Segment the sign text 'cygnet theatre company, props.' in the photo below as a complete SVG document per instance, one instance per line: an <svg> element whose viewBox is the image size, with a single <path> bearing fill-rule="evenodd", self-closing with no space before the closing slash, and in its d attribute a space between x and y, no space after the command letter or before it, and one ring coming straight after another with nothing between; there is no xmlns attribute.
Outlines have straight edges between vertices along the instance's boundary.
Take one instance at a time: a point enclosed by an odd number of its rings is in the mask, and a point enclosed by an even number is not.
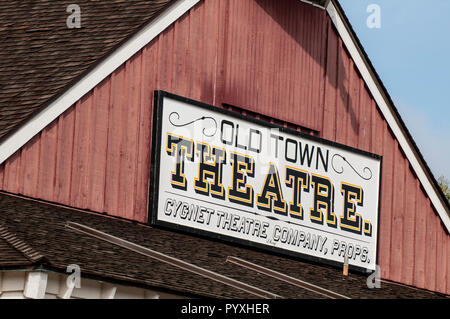
<svg viewBox="0 0 450 319"><path fill-rule="evenodd" d="M381 160L379 156L285 128L158 90L155 95L152 172L150 184L150 224L168 227L287 254L332 263L342 263L347 255L348 264L356 268L375 269L377 251L378 216Z"/></svg>

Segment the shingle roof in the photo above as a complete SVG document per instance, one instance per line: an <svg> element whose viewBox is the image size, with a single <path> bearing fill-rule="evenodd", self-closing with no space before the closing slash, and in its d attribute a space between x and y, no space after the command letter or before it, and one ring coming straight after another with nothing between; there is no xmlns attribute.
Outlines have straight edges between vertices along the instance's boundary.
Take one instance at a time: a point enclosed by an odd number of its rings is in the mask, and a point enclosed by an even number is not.
<svg viewBox="0 0 450 319"><path fill-rule="evenodd" d="M30 265L33 263L29 260L21 253L9 244L6 240L0 239L0 263L3 267L12 266L23 266Z"/></svg>
<svg viewBox="0 0 450 319"><path fill-rule="evenodd" d="M97 276L102 278L162 289L187 293L198 296L210 296L224 298L256 298L253 295L156 260L144 256L93 237L75 232L66 227L67 222L78 223L143 246L276 294L283 297L296 298L323 298L323 296L227 262L229 256L237 257L352 298L435 298L441 295L422 290L385 283L378 289L367 288L365 275L352 273L347 277L342 276L342 270L258 251L219 242L100 215L71 209L0 193L0 223L8 232L24 242L32 249L45 257L34 263L44 267L65 271L68 264L78 264L81 268L82 275ZM10 250L0 236L0 266L12 266L15 262L8 262L7 255L16 258L18 267L25 260Z"/></svg>
<svg viewBox="0 0 450 319"><path fill-rule="evenodd" d="M10 262L13 260L20 260L19 264L20 263L26 264L35 263L40 261L44 259L44 256L31 247L25 242L19 238L13 233L7 230L7 228L0 224L0 238L2 242L0 243L0 258L5 258L6 262Z"/></svg>
<svg viewBox="0 0 450 319"><path fill-rule="evenodd" d="M81 11L81 28L68 28L66 22L71 13L66 12L68 5L75 2L71 0L41 0L37 1L9 0L0 2L0 139L19 125L33 113L48 103L80 76L146 23L168 4L172 0L122 0L100 1L80 0L76 1Z"/></svg>
<svg viewBox="0 0 450 319"><path fill-rule="evenodd" d="M68 28L66 20L71 13L66 11L68 6L75 2L70 0L61 0L57 1L45 0L34 1L13 0L0 2L0 139L18 127L33 114L53 100L75 81L139 29L168 5L173 0L120 0L102 1L80 0L76 2L81 11L81 28ZM311 0L312 3L323 5L327 0Z"/></svg>

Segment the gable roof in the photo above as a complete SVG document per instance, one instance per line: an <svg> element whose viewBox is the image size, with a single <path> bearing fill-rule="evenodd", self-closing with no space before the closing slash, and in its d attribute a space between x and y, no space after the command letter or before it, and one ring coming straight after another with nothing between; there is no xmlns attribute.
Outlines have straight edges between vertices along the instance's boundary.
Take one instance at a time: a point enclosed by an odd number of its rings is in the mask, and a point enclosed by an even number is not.
<svg viewBox="0 0 450 319"><path fill-rule="evenodd" d="M362 274L351 273L347 278L342 275L342 270L285 257L278 256L233 245L156 228L103 215L85 212L11 195L0 193L0 205L2 209L0 216L0 223L7 232L31 249L44 257L33 261L25 258L9 261L0 254L0 267L7 267L29 265L56 271L65 272L68 264L76 264L80 266L82 276L88 278L115 281L125 284L185 293L195 296L223 298L256 298L251 293L207 278L153 258L148 257L83 232L75 232L67 225L80 224L167 256L218 274L284 298L325 298L325 295L318 293L244 267L230 261L245 261L288 276L294 280L305 282L333 293L351 298L439 298L443 295L420 289L383 282L380 289L369 289L366 283L367 277ZM19 249L10 246L8 254L12 257L13 249L18 251L15 256L20 257ZM0 253L5 245L0 231Z"/></svg>
<svg viewBox="0 0 450 319"><path fill-rule="evenodd" d="M65 21L70 14L65 10L73 1L58 1L44 0L29 2L15 0L0 2L0 36L1 40L0 51L0 139L13 130L43 106L47 104L106 55L114 49L167 6L172 0L108 1L77 1L81 11L81 28L69 29Z"/></svg>
<svg viewBox="0 0 450 319"><path fill-rule="evenodd" d="M60 12L50 0L40 0L30 10L36 10L35 25L28 23L26 19L30 13L17 0L0 5L1 12L6 16L11 13L16 19L11 19L0 32L5 32L5 51L0 51L0 58L6 58L4 66L0 65L1 78L7 79L0 86L5 88L0 90L0 165L44 128L180 17L201 0L174 0L134 1L133 5L118 0L104 7L98 2L88 1L80 2L80 6L87 16L80 29L67 29ZM429 168L396 109L388 93L372 65L337 0L301 0L319 6L325 6L329 14L379 107L447 230L450 233L450 206ZM24 47L18 40L21 36L29 41L29 47ZM67 58L67 54L75 53L80 59ZM50 61L51 65L46 65L44 61ZM89 22L95 25L89 28ZM99 29L108 31L99 33ZM11 57L18 56L18 61ZM12 35L6 37L10 30ZM64 7L71 2L66 1ZM67 45L69 51L64 51Z"/></svg>

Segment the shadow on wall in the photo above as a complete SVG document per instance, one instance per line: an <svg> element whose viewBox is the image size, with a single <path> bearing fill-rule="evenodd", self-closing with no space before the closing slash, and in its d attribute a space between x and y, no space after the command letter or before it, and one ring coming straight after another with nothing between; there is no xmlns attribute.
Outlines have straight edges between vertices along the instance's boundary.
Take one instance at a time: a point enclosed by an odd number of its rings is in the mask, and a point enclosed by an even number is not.
<svg viewBox="0 0 450 319"><path fill-rule="evenodd" d="M338 97L341 101L350 117L351 123L351 127L356 135L359 130L359 124L355 109L356 105L359 101L354 101L349 93L348 85L349 77L349 66L344 66L344 56L347 54L339 40L337 33L334 29L331 19L327 16L327 49L325 65L320 61L320 57L317 53L311 52L314 47L306 45L301 38L301 33L297 32L285 17L286 7L301 6L306 10L322 10L303 3L298 0L280 0L276 1L268 0L255 0L258 5L275 21L279 24L281 28L305 50L324 70L324 76L328 74L327 78L330 85L338 91ZM320 33L313 36L320 37ZM334 63L337 65L332 65Z"/></svg>

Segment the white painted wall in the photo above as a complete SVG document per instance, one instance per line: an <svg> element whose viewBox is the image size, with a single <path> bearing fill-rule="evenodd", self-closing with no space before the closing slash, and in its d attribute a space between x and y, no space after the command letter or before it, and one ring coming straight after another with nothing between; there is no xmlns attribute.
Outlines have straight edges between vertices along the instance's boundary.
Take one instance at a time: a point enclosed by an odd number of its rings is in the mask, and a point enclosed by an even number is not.
<svg viewBox="0 0 450 319"><path fill-rule="evenodd" d="M70 289L66 283L69 275L45 271L40 271L14 270L12 271L0 271L0 299L59 299L63 298L72 299L173 299L186 298L182 296L170 294L154 290L143 289L129 286L117 285L111 283L81 278L80 288L76 288Z"/></svg>

